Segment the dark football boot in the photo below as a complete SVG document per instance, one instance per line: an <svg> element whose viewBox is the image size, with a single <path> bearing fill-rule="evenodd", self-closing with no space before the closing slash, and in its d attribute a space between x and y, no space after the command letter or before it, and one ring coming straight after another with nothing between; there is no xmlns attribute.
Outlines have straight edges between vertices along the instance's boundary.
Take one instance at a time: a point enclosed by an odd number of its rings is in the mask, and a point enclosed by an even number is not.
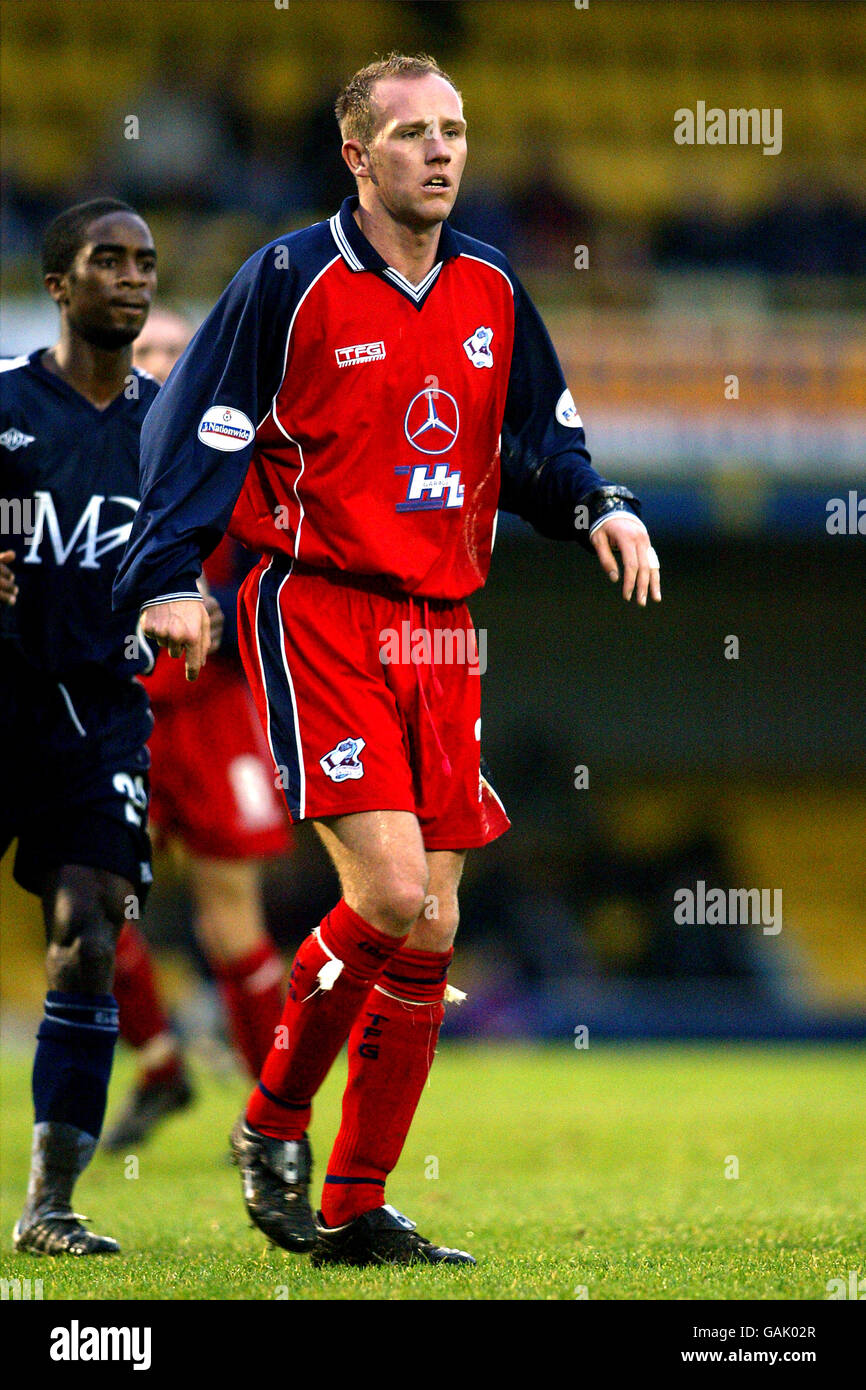
<svg viewBox="0 0 866 1390"><path fill-rule="evenodd" d="M388 1204L367 1212L341 1227L326 1227L319 1212L317 1220L318 1239L310 1261L317 1266L336 1264L353 1266L439 1264L475 1266L477 1261L467 1252L436 1245L418 1234L414 1223Z"/></svg>
<svg viewBox="0 0 866 1390"><path fill-rule="evenodd" d="M13 1242L16 1250L37 1255L69 1255L78 1257L119 1253L119 1245L113 1238L89 1232L82 1223L88 1219L73 1212L71 1203L74 1185L92 1157L97 1144L97 1138L78 1128L58 1121L41 1121L34 1126L30 1176L25 1207L13 1231Z"/></svg>
<svg viewBox="0 0 866 1390"><path fill-rule="evenodd" d="M159 1123L170 1116L187 1108L194 1100L194 1092L187 1077L183 1073L171 1080L148 1084L139 1084L135 1086L122 1113L103 1139L101 1146L104 1151L112 1153L121 1152L146 1140Z"/></svg>
<svg viewBox="0 0 866 1390"><path fill-rule="evenodd" d="M316 1245L317 1231L308 1196L312 1165L311 1148L305 1135L300 1141L284 1141L261 1134L249 1127L241 1116L232 1131L230 1141L233 1159L240 1169L244 1202L252 1222L273 1243L289 1251L308 1252Z"/></svg>
<svg viewBox="0 0 866 1390"><path fill-rule="evenodd" d="M29 1220L24 1216L17 1222L13 1231L13 1243L17 1251L40 1255L54 1256L64 1254L78 1257L120 1253L119 1243L111 1237L98 1235L87 1230L82 1224L87 1218L70 1211L48 1211Z"/></svg>

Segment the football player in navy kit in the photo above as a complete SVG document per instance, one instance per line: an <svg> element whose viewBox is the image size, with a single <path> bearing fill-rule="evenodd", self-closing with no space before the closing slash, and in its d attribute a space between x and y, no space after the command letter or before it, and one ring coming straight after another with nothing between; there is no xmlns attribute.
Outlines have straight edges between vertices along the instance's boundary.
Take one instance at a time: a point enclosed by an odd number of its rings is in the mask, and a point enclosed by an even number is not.
<svg viewBox="0 0 866 1390"><path fill-rule="evenodd" d="M0 765L5 794L0 802L0 856L17 836L14 877L42 900L47 939L47 992L33 1068L34 1130L30 1177L24 1209L12 1235L17 1249L38 1254L94 1255L117 1252L116 1240L90 1232L72 1209L73 1186L98 1145L117 1030L117 1010L112 991L115 940L126 919L136 917L150 877L150 846L146 827L149 757L145 746L152 724L146 693L134 676L152 666L152 652L137 634L137 614L111 611L111 586L138 501L139 433L160 384L131 366L132 343L145 322L156 283L156 254L148 226L129 206L114 199L98 199L66 210L49 226L43 242L44 284L61 312L57 345L0 364L0 486L10 533L0 537Z"/></svg>

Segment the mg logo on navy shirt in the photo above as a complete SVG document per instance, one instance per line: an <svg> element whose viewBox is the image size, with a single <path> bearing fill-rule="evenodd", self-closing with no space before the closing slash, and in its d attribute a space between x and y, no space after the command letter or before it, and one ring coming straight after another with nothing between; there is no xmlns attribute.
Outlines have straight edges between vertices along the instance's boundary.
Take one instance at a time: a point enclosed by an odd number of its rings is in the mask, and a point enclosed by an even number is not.
<svg viewBox="0 0 866 1390"><path fill-rule="evenodd" d="M133 520L99 531L102 505L107 501L126 507L134 514L139 506L138 499L117 495L106 498L100 495L91 496L67 541L63 539L57 513L51 491L37 489L34 493L37 505L32 537L28 540L23 564L42 564L40 551L47 533L57 566L64 566L76 548L79 555L79 568L92 570L100 568L99 560L112 550L125 545L130 535Z"/></svg>

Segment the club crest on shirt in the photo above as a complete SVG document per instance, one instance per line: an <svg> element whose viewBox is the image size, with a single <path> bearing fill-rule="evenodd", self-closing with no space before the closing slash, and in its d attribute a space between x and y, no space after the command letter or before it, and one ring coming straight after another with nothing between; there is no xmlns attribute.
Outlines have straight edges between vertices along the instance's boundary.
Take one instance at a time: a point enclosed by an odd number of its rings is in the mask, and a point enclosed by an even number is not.
<svg viewBox="0 0 866 1390"><path fill-rule="evenodd" d="M490 345L493 335L493 331L490 327L479 326L472 335L463 342L463 347L473 365L477 368L492 368L494 364Z"/></svg>
<svg viewBox="0 0 866 1390"><path fill-rule="evenodd" d="M336 747L320 759L320 765L327 776L336 783L351 779L356 780L364 776L364 769L358 756L365 747L365 739L348 737L339 742Z"/></svg>

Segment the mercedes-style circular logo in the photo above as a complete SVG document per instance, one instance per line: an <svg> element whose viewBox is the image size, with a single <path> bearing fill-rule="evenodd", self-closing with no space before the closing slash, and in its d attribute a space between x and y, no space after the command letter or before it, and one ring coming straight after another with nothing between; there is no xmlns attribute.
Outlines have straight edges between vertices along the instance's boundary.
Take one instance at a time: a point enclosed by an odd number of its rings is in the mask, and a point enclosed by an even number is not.
<svg viewBox="0 0 866 1390"><path fill-rule="evenodd" d="M425 388L414 396L408 407L404 422L404 431L409 442L418 450L427 454L441 454L447 452L455 442L459 429L459 410L455 398L449 393L438 388Z"/></svg>

